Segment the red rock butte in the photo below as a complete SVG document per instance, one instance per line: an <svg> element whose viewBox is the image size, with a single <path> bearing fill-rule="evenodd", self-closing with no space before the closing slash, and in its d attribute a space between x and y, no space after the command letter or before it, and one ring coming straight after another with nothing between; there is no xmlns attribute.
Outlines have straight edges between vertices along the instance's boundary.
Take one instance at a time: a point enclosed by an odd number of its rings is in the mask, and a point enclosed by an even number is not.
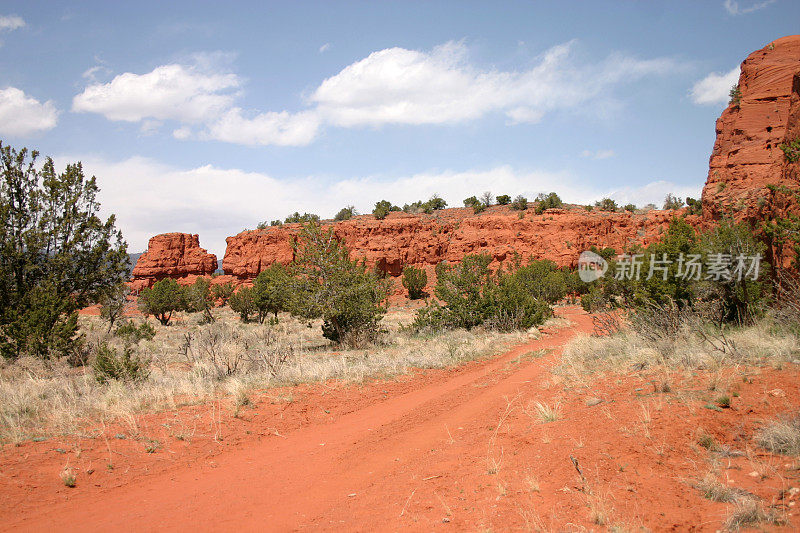
<svg viewBox="0 0 800 533"><path fill-rule="evenodd" d="M354 257L361 257L391 276L399 276L404 265L420 266L431 272L440 261L457 261L468 254L479 253L491 255L495 266L505 263L517 257L554 260L559 266L575 266L580 252L592 246L614 248L619 252L634 244L646 245L659 239L673 217L683 212L654 210L643 213L588 211L581 206L551 209L537 215L531 209L521 215L507 206L494 206L479 215L466 208L447 209L429 214L390 213L383 221L367 214L332 224L336 235L348 245ZM757 220L772 208L768 185L798 186L800 179L800 163L788 161L779 145L800 138L800 36L788 36L774 41L748 56L741 66L738 101L732 101L716 123L716 139L710 159L708 177L702 194L703 216L686 216L689 223L705 228L726 213L739 220ZM217 268L216 257L199 247L198 235L171 233L153 237L133 272L133 288L142 288L168 276L186 283L198 276L211 274ZM225 275L215 281L248 282L273 262L288 263L294 258L290 239L299 232L300 224L289 224L279 227L245 231L226 239L227 247L223 261ZM796 205L782 205L781 210L796 209Z"/></svg>

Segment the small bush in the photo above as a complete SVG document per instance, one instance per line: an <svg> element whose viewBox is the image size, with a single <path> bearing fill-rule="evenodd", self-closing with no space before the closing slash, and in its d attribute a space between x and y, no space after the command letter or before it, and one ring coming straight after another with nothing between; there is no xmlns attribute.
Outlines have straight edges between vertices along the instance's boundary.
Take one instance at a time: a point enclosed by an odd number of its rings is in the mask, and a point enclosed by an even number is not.
<svg viewBox="0 0 800 533"><path fill-rule="evenodd" d="M512 209L522 211L526 210L528 206L528 202L527 198L521 195L517 195L511 204Z"/></svg>
<svg viewBox="0 0 800 533"><path fill-rule="evenodd" d="M240 315L240 319L244 322L249 322L251 316L257 312L253 296L253 290L248 287L240 287L230 298L228 303L231 309Z"/></svg>
<svg viewBox="0 0 800 533"><path fill-rule="evenodd" d="M474 214L478 214L484 211L485 211L486 207L487 207L485 203L480 202L472 206L473 208L473 212Z"/></svg>
<svg viewBox="0 0 800 533"><path fill-rule="evenodd" d="M398 211L401 209L392 205L390 201L385 200L381 200L375 204L375 207L372 212L376 219L381 220L385 219L388 214L393 211Z"/></svg>
<svg viewBox="0 0 800 533"><path fill-rule="evenodd" d="M155 328L147 322L141 322L138 326L131 321L122 324L117 328L114 334L129 343L135 344L142 340L152 340L156 334Z"/></svg>
<svg viewBox="0 0 800 533"><path fill-rule="evenodd" d="M462 200L465 207L473 207L476 205L480 204L480 202L475 195Z"/></svg>
<svg viewBox="0 0 800 533"><path fill-rule="evenodd" d="M235 291L235 285L231 282L227 282L225 283L212 286L211 291L212 297L216 300L221 300L222 306L226 305L229 299Z"/></svg>
<svg viewBox="0 0 800 533"><path fill-rule="evenodd" d="M113 379L120 381L131 382L144 381L149 375L149 360L141 359L133 355L133 348L130 346L126 346L121 355L114 349L104 343L99 346L96 357L92 364L92 367L95 378L98 382L104 384Z"/></svg>
<svg viewBox="0 0 800 533"><path fill-rule="evenodd" d="M741 99L741 92L737 83L729 90L729 105L739 106Z"/></svg>
<svg viewBox="0 0 800 533"><path fill-rule="evenodd" d="M604 198L594 204L600 211L615 212L618 210L618 205L613 199L609 198Z"/></svg>
<svg viewBox="0 0 800 533"><path fill-rule="evenodd" d="M786 160L791 163L794 163L800 160L800 138L798 138L788 143L780 143L779 148L784 152Z"/></svg>
<svg viewBox="0 0 800 533"><path fill-rule="evenodd" d="M702 215L702 201L689 197L687 197L685 201L688 207L687 214L692 215Z"/></svg>
<svg viewBox="0 0 800 533"><path fill-rule="evenodd" d="M350 219L357 214L356 210L355 210L354 206L350 205L343 208L334 216L334 221L345 221Z"/></svg>
<svg viewBox="0 0 800 533"><path fill-rule="evenodd" d="M552 310L541 294L547 290L537 285L542 281L538 275L547 269L533 263L525 267L516 267L511 270L494 273L488 268L491 258L487 255L467 255L456 265L441 263L436 267L437 281L434 291L436 296L444 305L434 302L419 311L412 326L416 331L461 328L469 329L482 324L501 330L524 329L540 324L552 315Z"/></svg>
<svg viewBox="0 0 800 533"><path fill-rule="evenodd" d="M663 210L677 210L683 208L685 204L681 198L677 197L670 193L665 197L663 206Z"/></svg>
<svg viewBox="0 0 800 533"><path fill-rule="evenodd" d="M139 296L138 303L140 310L147 316L152 315L156 317L163 326L168 325L174 312L185 309L184 292L180 285L174 279L166 278L155 283L152 288L146 288L141 291Z"/></svg>
<svg viewBox="0 0 800 533"><path fill-rule="evenodd" d="M300 214L298 211L289 216L285 218L285 223L298 223L319 222L320 218L318 215L314 214L306 213Z"/></svg>
<svg viewBox="0 0 800 533"><path fill-rule="evenodd" d="M537 196L536 203L536 214L542 214L545 210L553 208L561 208L563 205L563 203L559 196L554 192L546 194L542 193Z"/></svg>
<svg viewBox="0 0 800 533"><path fill-rule="evenodd" d="M424 295L424 289L427 284L427 274L423 269L409 265L403 268L403 275L402 284L407 289L410 299L421 299Z"/></svg>
<svg viewBox="0 0 800 533"><path fill-rule="evenodd" d="M511 203L511 197L508 195L498 195L496 198L497 203L500 205L507 205Z"/></svg>
<svg viewBox="0 0 800 533"><path fill-rule="evenodd" d="M631 212L635 212L637 209L636 205L634 204L626 204L623 209L626 211Z"/></svg>
<svg viewBox="0 0 800 533"><path fill-rule="evenodd" d="M273 313L276 319L279 312L288 310L292 288L291 286L292 278L287 268L279 263L273 263L256 277L252 291L252 302L258 317L259 323L263 323L269 314Z"/></svg>

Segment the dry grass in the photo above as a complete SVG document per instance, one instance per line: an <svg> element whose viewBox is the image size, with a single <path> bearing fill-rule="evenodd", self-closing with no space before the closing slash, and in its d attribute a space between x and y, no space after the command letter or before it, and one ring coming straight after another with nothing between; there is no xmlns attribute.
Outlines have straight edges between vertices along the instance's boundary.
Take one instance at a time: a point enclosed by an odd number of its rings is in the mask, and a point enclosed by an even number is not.
<svg viewBox="0 0 800 533"><path fill-rule="evenodd" d="M756 434L756 440L761 446L774 453L796 456L800 456L800 416L796 416L792 418L786 418L769 423Z"/></svg>
<svg viewBox="0 0 800 533"><path fill-rule="evenodd" d="M777 366L800 358L800 338L794 331L780 326L768 317L753 325L720 332L698 324L689 322L680 325L673 334L660 338L637 332L630 328L615 334L598 337L581 335L573 339L565 348L561 363L554 371L572 378L584 380L587 376L604 372L623 372L649 370L706 370L711 371L743 365L768 365Z"/></svg>
<svg viewBox="0 0 800 533"><path fill-rule="evenodd" d="M200 324L199 315L188 315L166 328L155 324L158 333L152 341L142 341L135 349L136 354L150 360L150 376L142 383L129 383L112 380L105 384L96 382L90 367L74 368L59 360L48 365L36 359L21 359L13 363L0 362L0 440L15 442L36 437L80 433L97 427L101 421L119 420L129 426L132 434L137 434L137 413L170 409L215 398L231 406L234 413L248 404L253 390L333 379L355 383L376 378L391 378L417 368L443 368L494 355L534 334L530 332L502 333L477 329L472 331L456 330L425 338L401 332L400 324L410 322L414 314L408 310L391 310L383 322L388 331L380 345L359 349L342 349L323 338L318 323L307 324L287 315L276 325L243 324L228 308L214 310L218 320L212 324ZM102 341L120 350L124 341L107 333L107 325L96 317L81 317L81 327L91 354Z"/></svg>
<svg viewBox="0 0 800 533"><path fill-rule="evenodd" d="M741 498L734 501L734 507L725 524L727 529L735 531L745 528L755 527L763 524L782 525L787 523L783 514L773 509L765 510L761 502L753 498Z"/></svg>

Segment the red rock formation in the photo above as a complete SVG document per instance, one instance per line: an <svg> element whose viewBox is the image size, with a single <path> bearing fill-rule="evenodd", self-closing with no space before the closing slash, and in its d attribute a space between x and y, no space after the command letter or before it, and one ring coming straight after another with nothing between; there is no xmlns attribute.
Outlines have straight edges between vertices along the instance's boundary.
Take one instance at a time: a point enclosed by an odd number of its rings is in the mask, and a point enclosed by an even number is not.
<svg viewBox="0 0 800 533"><path fill-rule="evenodd" d="M150 239L147 251L140 256L132 273L133 280L131 286L133 290L151 286L155 281L168 277L177 278L193 275L210 275L218 268L216 255L209 253L199 245L199 236L181 233L167 233L154 236Z"/></svg>
<svg viewBox="0 0 800 533"><path fill-rule="evenodd" d="M551 259L561 266L575 266L580 252L592 246L615 248L619 252L633 244L646 245L658 239L676 212L652 211L645 214L588 212L581 207L549 210L539 216L528 210L523 218L508 207L497 206L480 215L473 215L465 209L449 209L430 215L393 214L381 221L365 216L334 224L335 232L351 249L353 257L362 257L391 276L400 276L404 264L431 268L442 261L459 261L464 255L479 253L491 255L496 266L513 260L516 254L524 260L532 257ZM273 262L288 263L294 258L290 242L299 229L298 224L243 232L227 239L227 248L223 264L224 272L241 278L252 278ZM688 217L693 223L700 224L699 217Z"/></svg>
<svg viewBox="0 0 800 533"><path fill-rule="evenodd" d="M703 191L703 210L706 218L716 218L732 210L737 219L757 219L762 217L767 201L759 199L769 196L765 186L772 184L798 186L798 163L789 164L778 145L800 138L800 35L781 38L753 53L742 63L739 81L740 102L732 102L717 121L716 128L717 137L710 159L708 178Z"/></svg>

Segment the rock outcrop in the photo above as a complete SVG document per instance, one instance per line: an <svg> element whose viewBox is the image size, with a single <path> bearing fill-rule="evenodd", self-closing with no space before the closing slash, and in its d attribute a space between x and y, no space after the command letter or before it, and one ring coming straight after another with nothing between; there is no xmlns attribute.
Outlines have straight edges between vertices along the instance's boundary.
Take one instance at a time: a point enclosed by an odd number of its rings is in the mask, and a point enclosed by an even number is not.
<svg viewBox="0 0 800 533"><path fill-rule="evenodd" d="M217 257L199 246L199 236L185 233L167 233L154 236L149 241L147 251L140 256L132 272L132 289L139 289L150 286L158 280L169 277L178 278L195 275L210 275L218 268Z"/></svg>
<svg viewBox="0 0 800 533"><path fill-rule="evenodd" d="M794 187L798 186L798 163L789 163L779 145L800 138L800 35L780 38L748 56L742 64L738 87L739 93L738 102L733 99L717 121L716 128L717 137L710 159L708 178L702 195L704 216L708 219L717 219L723 214L732 213L739 220L761 218L769 200L767 185L785 185Z"/></svg>
<svg viewBox="0 0 800 533"><path fill-rule="evenodd" d="M414 265L430 269L441 261L459 261L465 254L489 254L496 266L512 261L517 255L524 260L532 257L551 259L560 266L575 267L580 252L592 246L615 248L619 252L633 244L646 245L658 239L677 212L651 211L644 214L598 212L588 212L582 207L549 210L539 216L528 210L521 219L517 212L505 206L496 206L479 215L474 215L468 209L449 209L429 215L412 215L393 213L381 221L367 215L334 224L335 233L351 249L353 257L365 258L367 263L392 276L399 276L404 265ZM227 248L223 263L224 272L242 279L251 279L273 262L288 263L294 258L290 240L298 233L299 224L243 232L227 239ZM698 217L689 217L696 224L702 223Z"/></svg>

